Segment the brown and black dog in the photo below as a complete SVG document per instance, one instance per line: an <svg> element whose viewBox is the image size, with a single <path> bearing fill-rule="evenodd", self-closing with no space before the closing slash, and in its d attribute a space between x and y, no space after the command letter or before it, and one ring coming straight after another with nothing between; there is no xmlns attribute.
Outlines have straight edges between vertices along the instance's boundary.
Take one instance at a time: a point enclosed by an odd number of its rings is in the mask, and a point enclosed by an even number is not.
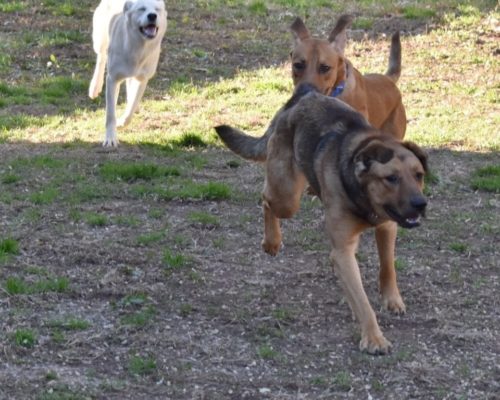
<svg viewBox="0 0 500 400"><path fill-rule="evenodd" d="M401 47L399 31L392 36L389 64L386 74L370 74L362 75L344 55L347 39L346 29L351 25L353 17L349 15L341 15L327 40L313 37L301 19L297 17L291 26L295 41L294 47L291 53L292 75L295 87L301 83L308 83L314 86L324 95L336 97L350 105L367 119L371 125L385 133L392 135L398 139L403 139L406 129L406 116L400 92L396 85L401 72Z"/></svg>
<svg viewBox="0 0 500 400"><path fill-rule="evenodd" d="M243 157L251 159L266 142L266 177L263 195L264 230L263 249L272 256L277 254L281 244L280 218L290 218L298 211L305 186L309 184L325 206L326 226L332 245L330 256L351 308L361 325L360 349L373 354L386 354L392 345L382 334L363 287L355 253L361 233L369 227L376 227L376 237L380 263L380 289L384 304L394 312L404 312L404 306L396 284L394 264L395 237L397 225L407 228L417 227L428 203L422 193L424 175L427 169L427 157L418 146L410 142L402 142L373 128L363 116L341 101L318 93L314 87L304 84L297 87L294 95L275 117L272 131L267 136L267 140L254 138L226 125L215 127L216 131L230 149Z"/></svg>

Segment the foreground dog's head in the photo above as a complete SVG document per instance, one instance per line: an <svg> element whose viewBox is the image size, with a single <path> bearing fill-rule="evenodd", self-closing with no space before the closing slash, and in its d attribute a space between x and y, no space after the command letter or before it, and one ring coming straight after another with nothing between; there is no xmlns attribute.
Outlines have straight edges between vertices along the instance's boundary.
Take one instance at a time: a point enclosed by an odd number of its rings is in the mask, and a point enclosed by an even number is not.
<svg viewBox="0 0 500 400"><path fill-rule="evenodd" d="M135 1L127 1L124 5L123 12L127 19L127 23L145 39L150 40L163 35L166 29L166 13L164 1L160 0L137 0Z"/></svg>
<svg viewBox="0 0 500 400"><path fill-rule="evenodd" d="M395 221L403 228L412 228L420 225L420 217L424 216L427 202L423 194L424 176L427 171L427 156L417 145L411 142L399 142L383 136L378 139L370 140L366 146L361 145L361 149L354 154L355 176L375 213L378 217Z"/></svg>
<svg viewBox="0 0 500 400"><path fill-rule="evenodd" d="M300 83L309 83L313 85L323 94L330 95L334 89L347 79L346 68L346 61L344 57L344 51L347 39L346 30L352 21L352 17L348 15L344 15L339 18L336 25L329 35L328 40L313 38L304 23L300 18L296 19L291 26L291 30L294 36L295 42L294 47L291 53L292 73L294 85L296 86Z"/></svg>

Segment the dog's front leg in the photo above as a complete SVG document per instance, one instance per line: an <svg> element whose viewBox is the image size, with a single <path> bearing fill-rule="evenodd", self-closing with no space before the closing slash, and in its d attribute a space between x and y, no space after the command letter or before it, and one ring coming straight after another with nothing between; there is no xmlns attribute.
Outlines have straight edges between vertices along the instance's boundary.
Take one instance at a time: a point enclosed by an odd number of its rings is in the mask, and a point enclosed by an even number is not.
<svg viewBox="0 0 500 400"><path fill-rule="evenodd" d="M406 308L399 291L397 284L396 274L394 262L395 245L397 233L397 223L390 221L376 227L375 234L380 263L379 280L379 285L383 306L390 311L399 314L405 313Z"/></svg>
<svg viewBox="0 0 500 400"><path fill-rule="evenodd" d="M141 81L134 78L130 78L126 80L127 98L127 103L126 108L122 117L118 120L117 125L119 127L125 126L129 124L134 114L138 107L140 101L145 91L147 84L148 80L143 80Z"/></svg>
<svg viewBox="0 0 500 400"><path fill-rule="evenodd" d="M114 147L118 145L118 141L116 131L116 108L120 84L120 82L118 81L109 74L108 73L106 83L106 135L103 144L104 147Z"/></svg>
<svg viewBox="0 0 500 400"><path fill-rule="evenodd" d="M330 256L335 272L343 288L351 309L355 315L361 326L361 333L360 350L365 351L371 354L385 354L389 352L392 344L386 339L381 331L377 321L376 316L371 306L364 290L358 264L355 257L355 252L358 244L359 234L355 229L350 229L348 221L333 221L327 219L327 228L330 234L333 247Z"/></svg>

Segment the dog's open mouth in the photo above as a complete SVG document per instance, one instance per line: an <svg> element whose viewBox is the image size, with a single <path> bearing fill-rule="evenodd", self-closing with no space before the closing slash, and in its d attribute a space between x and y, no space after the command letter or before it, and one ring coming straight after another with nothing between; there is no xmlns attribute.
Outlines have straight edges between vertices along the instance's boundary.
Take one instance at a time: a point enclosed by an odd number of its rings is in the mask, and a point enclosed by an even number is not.
<svg viewBox="0 0 500 400"><path fill-rule="evenodd" d="M146 38L151 39L155 38L157 34L158 30L158 26L157 28L156 24L148 24L150 25L145 25L147 26L140 27L140 31Z"/></svg>
<svg viewBox="0 0 500 400"><path fill-rule="evenodd" d="M389 206L384 206L384 210L391 219L398 223L401 227L410 229L417 227L421 224L421 215L416 212L405 216L401 215L395 210Z"/></svg>

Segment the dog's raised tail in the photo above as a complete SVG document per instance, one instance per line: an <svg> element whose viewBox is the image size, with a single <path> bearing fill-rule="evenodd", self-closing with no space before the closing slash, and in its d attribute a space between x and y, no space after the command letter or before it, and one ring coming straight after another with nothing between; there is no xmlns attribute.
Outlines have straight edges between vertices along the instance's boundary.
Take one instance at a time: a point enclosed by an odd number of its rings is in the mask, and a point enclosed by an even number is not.
<svg viewBox="0 0 500 400"><path fill-rule="evenodd" d="M391 40L391 44L389 62L389 66L386 75L390 78L395 82L397 82L401 74L401 46L400 35L399 31L394 33Z"/></svg>
<svg viewBox="0 0 500 400"><path fill-rule="evenodd" d="M260 137L253 137L239 130L226 125L220 125L215 127L216 132L229 149L243 158L259 162L264 162L267 157L267 144L269 139L269 135L265 135Z"/></svg>

